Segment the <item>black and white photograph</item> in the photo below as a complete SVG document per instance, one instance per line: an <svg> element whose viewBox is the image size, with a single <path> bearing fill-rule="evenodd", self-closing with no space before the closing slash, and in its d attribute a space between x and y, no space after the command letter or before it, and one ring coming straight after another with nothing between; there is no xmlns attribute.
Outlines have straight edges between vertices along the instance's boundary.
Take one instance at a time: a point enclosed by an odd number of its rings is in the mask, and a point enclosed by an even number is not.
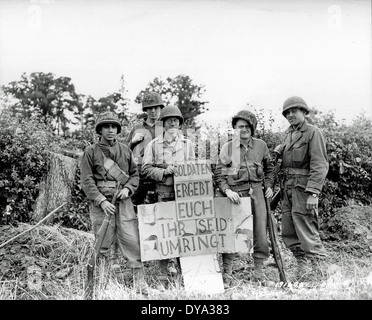
<svg viewBox="0 0 372 320"><path fill-rule="evenodd" d="M77 300L126 301L135 316L189 317L210 315L218 317L239 316L242 301L372 300L372 140L371 1L364 0L1 0L0 5L0 300Z"/></svg>

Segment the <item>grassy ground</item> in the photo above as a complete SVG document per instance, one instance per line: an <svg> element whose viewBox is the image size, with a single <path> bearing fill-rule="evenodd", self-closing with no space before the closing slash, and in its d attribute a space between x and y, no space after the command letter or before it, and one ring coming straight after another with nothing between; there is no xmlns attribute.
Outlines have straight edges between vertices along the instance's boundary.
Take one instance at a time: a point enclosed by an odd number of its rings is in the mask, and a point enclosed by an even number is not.
<svg viewBox="0 0 372 320"><path fill-rule="evenodd" d="M266 287L249 280L252 269L252 258L246 254L239 254L234 263L234 287L221 294L209 295L194 293L186 293L182 285L175 285L164 292L157 290L158 283L157 278L158 270L156 261L145 262L146 279L150 286L148 297L136 294L132 289L132 273L126 266L125 260L120 258L121 268L117 271L110 270L110 264L101 263L96 267L95 288L95 300L130 300L134 299L169 300L330 300L372 300L372 255L369 251L348 250L349 246L334 242L324 242L329 254L321 272L309 277L306 282L295 282L296 263L289 251L282 246L282 253L285 263L289 285L285 287L280 286L278 272L272 258L265 262L265 272L268 281ZM10 244L0 249L0 300L84 300L84 283L86 279L86 264L92 249L93 238L91 234L54 226L42 226L25 234ZM30 227L26 224L19 224L18 228L2 226L0 232L0 244Z"/></svg>

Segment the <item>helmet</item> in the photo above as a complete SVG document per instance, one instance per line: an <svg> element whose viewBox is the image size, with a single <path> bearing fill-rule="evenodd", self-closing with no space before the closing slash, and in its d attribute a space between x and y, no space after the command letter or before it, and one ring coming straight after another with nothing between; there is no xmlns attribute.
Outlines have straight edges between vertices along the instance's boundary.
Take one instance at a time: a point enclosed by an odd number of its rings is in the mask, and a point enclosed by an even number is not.
<svg viewBox="0 0 372 320"><path fill-rule="evenodd" d="M150 107L159 106L162 108L166 107L165 106L163 101L161 97L158 93L154 92L145 92L142 101L142 110L145 111L145 109Z"/></svg>
<svg viewBox="0 0 372 320"><path fill-rule="evenodd" d="M296 107L304 109L306 115L307 114L308 114L310 110L309 109L305 101L301 98L297 96L293 96L287 99L286 99L283 105L283 109L282 113L284 117L285 115L285 113L288 109Z"/></svg>
<svg viewBox="0 0 372 320"><path fill-rule="evenodd" d="M184 119L178 107L177 106L169 105L167 106L166 106L162 109L160 114L159 121L163 121L167 118L171 117L175 117L179 119L180 121L180 125L183 123Z"/></svg>
<svg viewBox="0 0 372 320"><path fill-rule="evenodd" d="M257 119L255 115L251 112L247 110L240 110L232 119L232 126L234 127L238 119L241 119L247 121L252 130L252 134L253 136L255 129L256 131L257 123Z"/></svg>
<svg viewBox="0 0 372 320"><path fill-rule="evenodd" d="M118 129L118 133L122 132L121 131L121 124L118 118L114 113L110 111L107 111L100 114L97 119L95 129L97 134L98 132L99 134L100 128L103 124L113 124L117 125Z"/></svg>

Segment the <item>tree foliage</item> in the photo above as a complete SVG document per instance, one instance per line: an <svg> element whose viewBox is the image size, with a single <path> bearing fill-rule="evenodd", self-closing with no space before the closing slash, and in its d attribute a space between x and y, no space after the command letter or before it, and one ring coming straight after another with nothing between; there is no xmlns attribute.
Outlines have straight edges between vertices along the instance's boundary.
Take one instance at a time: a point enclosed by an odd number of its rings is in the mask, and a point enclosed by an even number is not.
<svg viewBox="0 0 372 320"><path fill-rule="evenodd" d="M157 92L161 95L165 105L174 104L180 109L185 120L185 122L193 122L197 116L208 110L205 105L209 102L202 101L202 97L205 92L204 86L195 84L189 76L185 75L179 75L174 78L167 77L165 81L157 77L143 90L139 93L135 100L136 103L142 103L143 94L147 91Z"/></svg>
<svg viewBox="0 0 372 320"><path fill-rule="evenodd" d="M65 77L60 77L56 78L52 73L34 72L29 75L23 73L20 80L11 82L2 88L5 93L10 95L16 100L11 108L13 115L17 114L24 118L37 117L41 119L46 123L51 119L53 127L57 134L64 133L70 123L74 123L72 117L68 115L76 116L82 112L74 86L71 82L71 78Z"/></svg>

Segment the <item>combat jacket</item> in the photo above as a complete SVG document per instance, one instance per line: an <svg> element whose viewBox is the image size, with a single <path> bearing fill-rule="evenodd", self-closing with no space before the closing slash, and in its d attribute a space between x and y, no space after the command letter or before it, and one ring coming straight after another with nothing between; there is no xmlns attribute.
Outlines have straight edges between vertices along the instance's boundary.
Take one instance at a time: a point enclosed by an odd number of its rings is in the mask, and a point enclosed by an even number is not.
<svg viewBox="0 0 372 320"><path fill-rule="evenodd" d="M296 128L290 127L286 132L283 152L282 167L285 179L285 180L293 179L294 188L295 186L301 188L306 192L319 194L324 184L329 167L326 146L326 141L323 132L317 127L306 122L306 120ZM304 169L304 172L308 171L308 174L303 174L295 175L296 170L292 170L289 168L300 169Z"/></svg>
<svg viewBox="0 0 372 320"><path fill-rule="evenodd" d="M273 188L274 178L274 168L267 145L263 140L251 137L247 149L240 143L240 139L236 138L224 144L221 149L218 162L214 174L216 185L222 192L234 186L240 186L249 184L253 186L260 186L264 183L269 187Z"/></svg>
<svg viewBox="0 0 372 320"><path fill-rule="evenodd" d="M88 199L92 201L96 206L109 195L110 191L105 188L100 188L96 185L98 181L114 181L114 178L107 174L104 165L104 158L103 153L104 151L106 156L116 162L120 169L127 173L130 177L125 185L130 191L131 196L135 192L138 187L139 182L139 178L137 166L134 161L131 150L124 144L116 142L111 146L101 141L89 147L84 152L80 166L81 174L81 186ZM102 153L101 147L104 149Z"/></svg>
<svg viewBox="0 0 372 320"><path fill-rule="evenodd" d="M136 163L141 167L144 154L144 150L151 140L155 138L155 124L151 127L144 119L143 122L136 125L132 128L124 142L133 152L133 156ZM145 138L141 141L134 144L132 143L132 139L136 133L143 133ZM163 133L162 127L160 133Z"/></svg>
<svg viewBox="0 0 372 320"><path fill-rule="evenodd" d="M164 170L170 165L177 165L177 163L181 163L190 160L195 160L195 155L194 146L192 142L184 137L180 131L173 141L169 142L164 139L164 135L161 135L151 141L148 145L145 150L142 167L142 173L147 179L151 179L157 182L158 185L172 185L172 182L167 182L164 176Z"/></svg>

